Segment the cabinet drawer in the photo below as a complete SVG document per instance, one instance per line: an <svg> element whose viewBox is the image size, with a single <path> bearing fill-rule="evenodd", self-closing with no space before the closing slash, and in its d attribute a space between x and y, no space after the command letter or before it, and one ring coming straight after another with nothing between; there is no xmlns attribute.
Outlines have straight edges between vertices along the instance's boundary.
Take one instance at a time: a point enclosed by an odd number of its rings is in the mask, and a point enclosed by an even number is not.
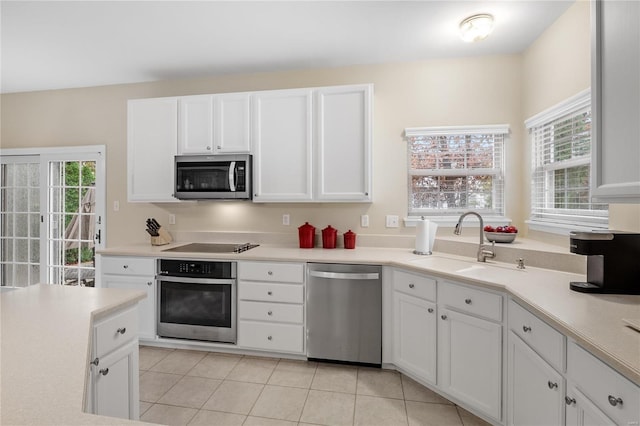
<svg viewBox="0 0 640 426"><path fill-rule="evenodd" d="M248 300L274 302L297 303L303 303L304 299L304 290L302 285L281 284L273 283L262 283L246 282L240 281L238 287L238 298L241 300Z"/></svg>
<svg viewBox="0 0 640 426"><path fill-rule="evenodd" d="M239 321L238 340L238 345L250 348L254 348L268 350L276 352L291 352L302 353L304 348L303 345L303 339L304 333L302 325L296 325L269 323L246 321Z"/></svg>
<svg viewBox="0 0 640 426"><path fill-rule="evenodd" d="M458 310L497 321L501 321L502 317L502 296L477 289L455 284L448 282L443 282L439 289L439 303L449 306Z"/></svg>
<svg viewBox="0 0 640 426"><path fill-rule="evenodd" d="M508 318L509 328L523 340L536 352L560 372L564 372L564 359L565 337L560 333L528 311L510 299L508 309Z"/></svg>
<svg viewBox="0 0 640 426"><path fill-rule="evenodd" d="M432 301L436 301L436 280L422 276L401 271L395 270L393 273L393 280L394 290L402 292L409 295Z"/></svg>
<svg viewBox="0 0 640 426"><path fill-rule="evenodd" d="M155 258L122 257L103 256L101 260L102 272L104 274L137 275L155 275Z"/></svg>
<svg viewBox="0 0 640 426"><path fill-rule="evenodd" d="M243 280L278 282L301 283L304 281L304 268L303 264L287 263L257 262L241 262L238 266L238 279Z"/></svg>
<svg viewBox="0 0 640 426"><path fill-rule="evenodd" d="M289 304L247 301L240 301L238 310L240 319L276 322L286 322L290 323L303 324L303 305L295 304Z"/></svg>
<svg viewBox="0 0 640 426"><path fill-rule="evenodd" d="M567 375L590 400L617 424L624 425L638 424L640 420L640 388L622 376L598 359L580 347L574 342L569 342L567 353Z"/></svg>
<svg viewBox="0 0 640 426"><path fill-rule="evenodd" d="M98 322L94 325L95 351L95 356L100 357L123 345L136 338L138 334L137 305Z"/></svg>

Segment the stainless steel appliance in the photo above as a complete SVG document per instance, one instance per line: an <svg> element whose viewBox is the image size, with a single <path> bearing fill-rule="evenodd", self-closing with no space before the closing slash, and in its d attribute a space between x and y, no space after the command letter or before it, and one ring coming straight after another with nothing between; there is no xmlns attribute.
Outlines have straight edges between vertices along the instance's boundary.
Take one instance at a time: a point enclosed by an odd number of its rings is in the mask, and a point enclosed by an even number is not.
<svg viewBox="0 0 640 426"><path fill-rule="evenodd" d="M157 298L157 332L160 337L167 337L233 343L237 341L236 312L237 286L236 281L236 262L160 259L158 265L159 272L156 278L158 291Z"/></svg>
<svg viewBox="0 0 640 426"><path fill-rule="evenodd" d="M179 199L189 199L193 200L206 199L231 199L236 200L252 198L251 184L252 180L252 157L248 154L239 154L235 155L203 155L175 156L175 197Z"/></svg>
<svg viewBox="0 0 640 426"><path fill-rule="evenodd" d="M381 366L382 338L382 293L381 266L373 265L358 265L309 263L307 271L307 340L308 358L315 360L328 360L368 365Z"/></svg>
<svg viewBox="0 0 640 426"><path fill-rule="evenodd" d="M578 254L587 255L587 282L570 282L570 288L575 291L591 293L630 294L640 294L640 233L636 233L616 231L595 231L591 232L570 232L570 252Z"/></svg>

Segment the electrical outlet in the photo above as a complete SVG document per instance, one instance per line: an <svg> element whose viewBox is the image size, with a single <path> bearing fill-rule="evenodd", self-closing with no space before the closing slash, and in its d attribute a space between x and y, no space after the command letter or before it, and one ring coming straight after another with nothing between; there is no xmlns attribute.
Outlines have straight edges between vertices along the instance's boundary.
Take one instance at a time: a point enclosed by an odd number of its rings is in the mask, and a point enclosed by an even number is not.
<svg viewBox="0 0 640 426"><path fill-rule="evenodd" d="M365 228L369 226L369 216L367 215L361 215L361 227Z"/></svg>
<svg viewBox="0 0 640 426"><path fill-rule="evenodd" d="M176 219L175 214L169 214L169 216L168 221L170 225L175 225L176 221Z"/></svg>
<svg viewBox="0 0 640 426"><path fill-rule="evenodd" d="M282 225L287 226L291 225L290 224L290 215L288 214L283 214L282 217Z"/></svg>
<svg viewBox="0 0 640 426"><path fill-rule="evenodd" d="M120 207L119 201L114 201L113 204L113 211L115 212L119 211Z"/></svg>
<svg viewBox="0 0 640 426"><path fill-rule="evenodd" d="M399 226L399 217L396 215L387 215L386 218L386 227L389 228L398 228Z"/></svg>

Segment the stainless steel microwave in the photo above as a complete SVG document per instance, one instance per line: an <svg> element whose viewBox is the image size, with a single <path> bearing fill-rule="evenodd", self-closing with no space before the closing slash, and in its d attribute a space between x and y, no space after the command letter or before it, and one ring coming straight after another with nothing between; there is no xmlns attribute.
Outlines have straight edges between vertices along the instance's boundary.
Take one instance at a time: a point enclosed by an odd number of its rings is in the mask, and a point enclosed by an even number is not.
<svg viewBox="0 0 640 426"><path fill-rule="evenodd" d="M248 154L236 154L232 155L199 155L175 156L175 198L189 200L223 199L238 200L247 200L252 198L251 184L252 180L252 157Z"/></svg>

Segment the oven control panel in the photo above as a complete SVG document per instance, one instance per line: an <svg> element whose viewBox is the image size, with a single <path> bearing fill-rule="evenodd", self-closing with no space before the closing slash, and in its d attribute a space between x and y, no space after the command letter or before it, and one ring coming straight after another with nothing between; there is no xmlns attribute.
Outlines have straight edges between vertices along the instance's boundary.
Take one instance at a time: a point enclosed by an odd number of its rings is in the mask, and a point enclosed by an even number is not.
<svg viewBox="0 0 640 426"><path fill-rule="evenodd" d="M223 279L236 278L236 262L188 260L168 259L161 259L159 262L159 275L164 276Z"/></svg>

